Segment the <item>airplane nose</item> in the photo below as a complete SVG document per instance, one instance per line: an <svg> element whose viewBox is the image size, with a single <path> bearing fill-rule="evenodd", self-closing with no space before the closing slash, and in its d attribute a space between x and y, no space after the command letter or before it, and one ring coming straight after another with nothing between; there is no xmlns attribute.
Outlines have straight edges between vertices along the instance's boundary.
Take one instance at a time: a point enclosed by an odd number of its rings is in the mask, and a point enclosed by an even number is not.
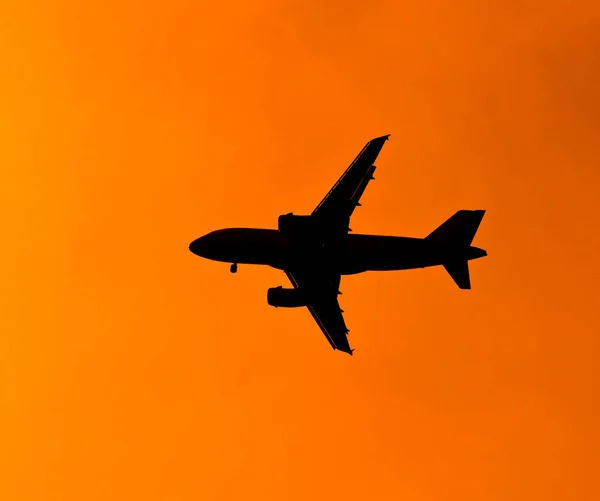
<svg viewBox="0 0 600 501"><path fill-rule="evenodd" d="M204 252L205 254L207 244L205 236L199 238L195 240L189 244L189 250L194 254L203 257Z"/></svg>

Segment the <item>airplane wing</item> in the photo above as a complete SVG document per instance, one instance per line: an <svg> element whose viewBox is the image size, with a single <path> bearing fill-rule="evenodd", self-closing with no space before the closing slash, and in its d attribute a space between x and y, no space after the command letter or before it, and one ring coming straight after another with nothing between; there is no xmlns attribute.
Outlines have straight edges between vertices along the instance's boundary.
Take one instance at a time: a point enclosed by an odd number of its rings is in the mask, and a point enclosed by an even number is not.
<svg viewBox="0 0 600 501"><path fill-rule="evenodd" d="M356 206L360 205L359 201L376 168L374 163L389 135L385 135L369 141L325 197L314 210L312 214L332 221L337 221L341 224L347 224Z"/></svg>
<svg viewBox="0 0 600 501"><path fill-rule="evenodd" d="M352 355L353 350L349 346L347 335L348 331L337 298L339 285L341 277L338 275L326 278L306 272L285 272L295 289L309 290L308 296L313 298L307 306L311 314L334 350L339 350Z"/></svg>

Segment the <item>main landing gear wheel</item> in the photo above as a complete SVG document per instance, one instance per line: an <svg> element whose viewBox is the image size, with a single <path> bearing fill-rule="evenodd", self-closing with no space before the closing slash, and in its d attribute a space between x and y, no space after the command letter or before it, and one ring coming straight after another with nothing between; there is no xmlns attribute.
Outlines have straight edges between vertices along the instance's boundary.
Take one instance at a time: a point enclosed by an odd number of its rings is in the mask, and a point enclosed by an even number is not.
<svg viewBox="0 0 600 501"><path fill-rule="evenodd" d="M233 263L230 267L230 272L232 273L236 273L237 271L237 263Z"/></svg>

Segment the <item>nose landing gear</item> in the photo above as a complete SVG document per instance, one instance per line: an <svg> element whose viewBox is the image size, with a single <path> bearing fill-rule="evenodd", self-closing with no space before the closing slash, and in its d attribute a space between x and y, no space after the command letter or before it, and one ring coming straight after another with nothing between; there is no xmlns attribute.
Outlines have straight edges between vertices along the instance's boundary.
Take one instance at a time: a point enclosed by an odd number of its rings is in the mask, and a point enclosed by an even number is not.
<svg viewBox="0 0 600 501"><path fill-rule="evenodd" d="M236 273L237 271L237 263L234 262L230 267L230 272L232 273Z"/></svg>

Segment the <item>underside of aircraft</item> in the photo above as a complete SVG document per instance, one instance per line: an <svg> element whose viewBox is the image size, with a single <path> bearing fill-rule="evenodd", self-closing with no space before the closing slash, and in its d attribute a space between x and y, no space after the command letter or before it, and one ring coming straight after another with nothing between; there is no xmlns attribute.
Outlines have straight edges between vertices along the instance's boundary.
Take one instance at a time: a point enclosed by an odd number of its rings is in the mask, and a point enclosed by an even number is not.
<svg viewBox="0 0 600 501"><path fill-rule="evenodd" d="M291 288L276 287L267 290L267 303L276 307L307 307L333 349L352 354L347 337L348 331L339 302L341 276L371 271L388 271L420 268L442 265L460 289L471 289L468 261L486 256L486 251L471 245L485 212L484 210L460 210L424 238L418 238L354 234L350 228L350 219L376 169L374 164L389 134L369 141L328 193L310 215L295 215L291 213L279 216L278 229L232 228L217 230L193 241L189 247L194 254L212 260L231 263L231 273L237 272L238 264L266 265L284 271L291 283Z"/></svg>

